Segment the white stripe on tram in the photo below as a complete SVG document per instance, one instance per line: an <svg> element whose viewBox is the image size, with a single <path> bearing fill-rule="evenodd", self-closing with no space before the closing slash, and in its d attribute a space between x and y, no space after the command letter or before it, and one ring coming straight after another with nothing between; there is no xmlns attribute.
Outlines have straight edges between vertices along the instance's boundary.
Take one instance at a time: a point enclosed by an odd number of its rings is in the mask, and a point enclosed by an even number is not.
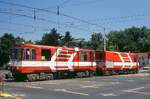
<svg viewBox="0 0 150 99"><path fill-rule="evenodd" d="M53 61L55 62L49 61L21 61L23 62L19 62L19 64L13 64L16 66L29 67L35 67L40 66L47 67L50 66L48 67L55 66L68 66L68 64L69 62L59 62ZM73 66L92 66L90 65L96 66L96 62L70 62L72 65Z"/></svg>

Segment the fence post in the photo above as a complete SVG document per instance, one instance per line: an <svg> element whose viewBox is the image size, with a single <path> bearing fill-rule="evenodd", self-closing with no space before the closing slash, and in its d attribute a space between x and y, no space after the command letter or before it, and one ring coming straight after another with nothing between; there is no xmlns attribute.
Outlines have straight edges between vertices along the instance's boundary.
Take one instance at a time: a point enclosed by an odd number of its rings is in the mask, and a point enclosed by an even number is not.
<svg viewBox="0 0 150 99"><path fill-rule="evenodd" d="M0 79L1 91L0 89L1 93L4 93L4 78L1 72L0 74Z"/></svg>

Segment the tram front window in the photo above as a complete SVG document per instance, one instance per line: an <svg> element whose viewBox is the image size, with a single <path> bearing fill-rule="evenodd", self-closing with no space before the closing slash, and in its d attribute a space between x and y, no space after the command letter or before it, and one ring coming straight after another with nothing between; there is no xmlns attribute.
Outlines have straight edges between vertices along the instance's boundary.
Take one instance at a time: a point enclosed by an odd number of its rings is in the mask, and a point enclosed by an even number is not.
<svg viewBox="0 0 150 99"><path fill-rule="evenodd" d="M18 47L20 48L12 48L11 51L10 56L11 60L16 61L14 60L18 61L22 60L22 48Z"/></svg>

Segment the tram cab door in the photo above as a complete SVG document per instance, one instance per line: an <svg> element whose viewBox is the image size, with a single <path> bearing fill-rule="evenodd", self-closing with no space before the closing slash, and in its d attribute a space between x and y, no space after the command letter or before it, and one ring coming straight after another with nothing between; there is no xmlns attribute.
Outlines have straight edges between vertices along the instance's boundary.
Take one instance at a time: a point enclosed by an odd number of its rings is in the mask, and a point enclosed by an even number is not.
<svg viewBox="0 0 150 99"><path fill-rule="evenodd" d="M94 66L95 56L94 52L91 51L90 53L90 57L91 67L93 67Z"/></svg>

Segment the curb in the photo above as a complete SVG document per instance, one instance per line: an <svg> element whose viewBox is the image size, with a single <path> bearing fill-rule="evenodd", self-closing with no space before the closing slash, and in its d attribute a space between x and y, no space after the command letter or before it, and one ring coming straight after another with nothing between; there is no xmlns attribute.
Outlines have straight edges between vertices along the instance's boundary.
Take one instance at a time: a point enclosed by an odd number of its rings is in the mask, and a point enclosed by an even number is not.
<svg viewBox="0 0 150 99"><path fill-rule="evenodd" d="M22 99L19 97L13 96L12 94L4 92L0 92L0 97L4 98L8 98L17 99Z"/></svg>
<svg viewBox="0 0 150 99"><path fill-rule="evenodd" d="M14 96L8 93L2 92L0 92L0 97L5 97L5 98L9 97L13 97Z"/></svg>

